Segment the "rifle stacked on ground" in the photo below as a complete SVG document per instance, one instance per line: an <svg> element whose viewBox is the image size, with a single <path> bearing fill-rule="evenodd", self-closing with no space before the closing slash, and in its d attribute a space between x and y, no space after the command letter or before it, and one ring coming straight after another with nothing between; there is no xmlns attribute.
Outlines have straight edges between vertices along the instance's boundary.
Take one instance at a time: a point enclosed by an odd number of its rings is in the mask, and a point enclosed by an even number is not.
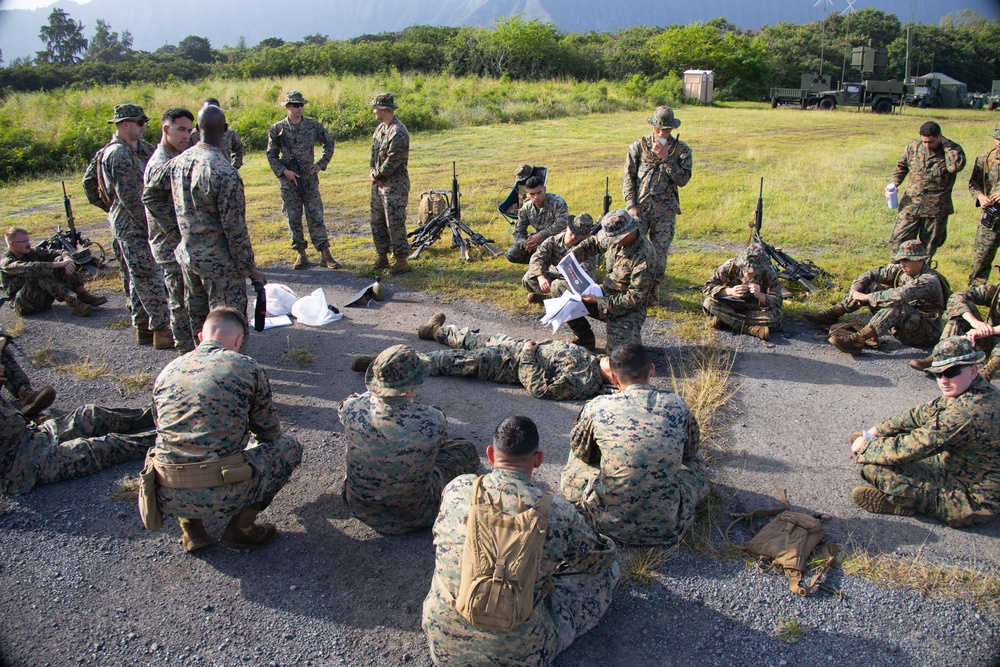
<svg viewBox="0 0 1000 667"><path fill-rule="evenodd" d="M100 244L82 236L76 227L71 201L63 181L63 201L66 218L67 230L59 226L55 234L38 242L37 247L42 250L60 253L67 252L78 266L91 267L90 271L92 275L104 264L105 256L105 250ZM98 250L98 255L93 252L94 248Z"/></svg>
<svg viewBox="0 0 1000 667"><path fill-rule="evenodd" d="M776 266L779 278L788 281L797 281L811 292L817 292L821 289L811 282L818 278L822 270L810 261L803 262L795 259L782 250L765 242L760 235L763 215L763 178L761 178L760 191L753 221L751 225L749 243L756 241L761 243L769 256ZM834 287L830 283L826 282L826 287Z"/></svg>
<svg viewBox="0 0 1000 667"><path fill-rule="evenodd" d="M484 248L494 257L504 254L491 245L494 241L470 229L461 219L460 193L455 163L453 161L453 178L451 190L432 190L431 193L443 195L447 201L447 207L437 215L408 234L407 238L411 238L409 260L417 259L422 252L440 238L445 229L450 229L452 237L452 248L459 248L461 260L469 261L469 246L474 245Z"/></svg>

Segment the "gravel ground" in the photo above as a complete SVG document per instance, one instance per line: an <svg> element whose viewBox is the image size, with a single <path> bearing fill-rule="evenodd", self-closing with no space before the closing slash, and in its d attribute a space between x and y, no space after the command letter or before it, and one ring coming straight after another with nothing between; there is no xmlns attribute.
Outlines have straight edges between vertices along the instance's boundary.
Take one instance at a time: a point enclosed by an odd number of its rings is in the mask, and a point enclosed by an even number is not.
<svg viewBox="0 0 1000 667"><path fill-rule="evenodd" d="M275 543L261 552L241 553L215 546L190 557L181 553L177 523L170 519L160 532L144 531L133 503L107 500L121 478L138 473L139 462L124 464L86 479L40 487L27 496L3 496L0 523L0 661L5 665L431 665L420 629L420 610L434 564L430 531L403 537L381 537L347 514L338 494L345 460L336 407L351 392L364 390L362 377L347 368L353 354L371 354L399 341L430 351L437 344L416 339L415 330L431 313L443 309L451 323L541 339L548 335L537 323L458 303L441 304L432 296L400 292L390 287L391 299L370 309L345 309L345 319L315 330L299 325L253 335L248 351L267 367L283 422L305 445L304 463L264 516L282 531ZM911 591L891 590L835 571L829 582L843 591L841 598L822 591L800 599L789 592L783 577L759 573L742 562L705 559L682 550L662 568L662 577L649 587L624 586L602 623L561 656L558 665L1000 665L1000 623L967 603L933 601ZM864 516L848 499L857 478L845 435L935 395L936 388L904 365L916 353L895 345L855 360L812 338L812 329L795 323L770 346L723 335L723 344L739 347L736 368L741 387L728 438L733 453L715 463L716 486L734 498L732 512L773 506L776 486L787 486L793 504L833 515L825 527L831 539L948 563L975 563L990 570L1000 567L997 521L975 530L955 531L925 519ZM134 346L131 330L107 330L107 324L126 315L121 294L110 294L111 302L88 319L72 318L63 307L29 319L15 346L35 384L53 383L60 393L53 410L65 412L85 402L138 406L149 400L148 391L126 392L113 379L145 371L155 375L174 355ZM547 459L537 478L554 489L567 454L569 433L581 404L537 401L518 388L451 378L429 378L417 395L448 413L451 435L472 439L483 457L494 426L509 413L528 414L539 424ZM288 284L301 295L321 285L331 303L339 306L365 282L339 272L268 270L269 280ZM32 366L26 356L45 348L59 360L88 359L108 369L112 377L86 381ZM690 350L650 321L644 335L663 360L684 357ZM806 631L796 644L786 644L776 637L778 618L794 618ZM288 349L307 346L320 360L300 369L286 359ZM209 533L220 534L223 522L208 522ZM9 327L13 313L4 308L0 320Z"/></svg>

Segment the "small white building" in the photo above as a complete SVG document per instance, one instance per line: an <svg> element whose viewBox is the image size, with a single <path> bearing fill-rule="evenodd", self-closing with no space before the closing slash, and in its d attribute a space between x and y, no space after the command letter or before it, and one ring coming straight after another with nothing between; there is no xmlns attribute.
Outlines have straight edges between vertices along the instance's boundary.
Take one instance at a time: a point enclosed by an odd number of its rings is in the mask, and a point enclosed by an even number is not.
<svg viewBox="0 0 1000 667"><path fill-rule="evenodd" d="M693 69L684 71L683 86L683 94L686 99L694 99L706 105L711 105L713 100L714 80L714 72L711 70L705 70Z"/></svg>

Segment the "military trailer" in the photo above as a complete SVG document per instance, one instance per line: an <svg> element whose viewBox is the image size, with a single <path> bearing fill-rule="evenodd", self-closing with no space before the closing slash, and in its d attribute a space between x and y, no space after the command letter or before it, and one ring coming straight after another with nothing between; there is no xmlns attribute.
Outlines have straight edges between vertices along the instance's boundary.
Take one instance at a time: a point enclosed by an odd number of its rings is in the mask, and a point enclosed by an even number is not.
<svg viewBox="0 0 1000 667"><path fill-rule="evenodd" d="M819 101L819 93L830 89L836 85L829 75L807 74L802 74L800 78L800 87L792 88L772 87L770 93L770 100L772 109L780 105L799 105L801 109L813 108Z"/></svg>
<svg viewBox="0 0 1000 667"><path fill-rule="evenodd" d="M914 78L912 88L906 98L906 104L920 108L963 108L968 106L968 93L966 84L941 73L933 72L922 76Z"/></svg>
<svg viewBox="0 0 1000 667"><path fill-rule="evenodd" d="M872 112L882 114L892 113L895 108L904 104L908 86L901 81L889 81L878 78L884 76L887 65L888 53L885 47L873 47L870 42L869 46L856 47L851 50L851 65L862 72L862 82L845 82L837 90L829 90L819 93L818 108L831 111L838 106L853 106L859 108L870 108Z"/></svg>
<svg viewBox="0 0 1000 667"><path fill-rule="evenodd" d="M986 105L988 110L992 111L1000 106L1000 80L992 80L992 88L987 100Z"/></svg>

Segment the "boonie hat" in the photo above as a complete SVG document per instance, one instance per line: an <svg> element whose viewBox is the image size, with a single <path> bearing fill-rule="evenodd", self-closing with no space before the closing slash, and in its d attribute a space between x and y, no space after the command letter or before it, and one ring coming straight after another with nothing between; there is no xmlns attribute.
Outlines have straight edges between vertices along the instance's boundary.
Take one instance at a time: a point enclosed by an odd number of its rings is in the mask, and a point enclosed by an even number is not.
<svg viewBox="0 0 1000 667"><path fill-rule="evenodd" d="M573 234L580 238L590 234L594 225L593 217L586 213L582 213L570 218L568 225Z"/></svg>
<svg viewBox="0 0 1000 667"><path fill-rule="evenodd" d="M394 102L394 95L390 93L383 93L375 96L370 104L371 108L394 110L399 108Z"/></svg>
<svg viewBox="0 0 1000 667"><path fill-rule="evenodd" d="M294 104L307 104L308 102L300 92L296 90L290 90L285 93L283 105Z"/></svg>
<svg viewBox="0 0 1000 667"><path fill-rule="evenodd" d="M970 365L977 363L985 357L984 353L976 349L973 343L966 336L954 336L940 342L934 347L932 354L933 362L925 371L934 374L940 374L952 367Z"/></svg>
<svg viewBox="0 0 1000 667"><path fill-rule="evenodd" d="M530 177L533 171L533 166L528 164L522 164L517 168L515 172L515 176L516 180L521 181L525 180Z"/></svg>
<svg viewBox="0 0 1000 667"><path fill-rule="evenodd" d="M929 256L926 251L926 247L919 240L911 239L902 243L892 257L892 262L897 262L902 259L913 260L928 260Z"/></svg>
<svg viewBox="0 0 1000 667"><path fill-rule="evenodd" d="M425 364L411 347L404 345L396 345L385 350L378 355L370 368L366 377L366 385L371 394L381 397L403 396L420 385L427 375L427 368Z"/></svg>
<svg viewBox="0 0 1000 667"><path fill-rule="evenodd" d="M996 139L1000 139L1000 123L998 123L995 128L991 135L992 138Z"/></svg>
<svg viewBox="0 0 1000 667"><path fill-rule="evenodd" d="M737 266L743 269L752 268L757 271L762 271L772 264L770 258L762 243L758 242L754 242L748 246L737 256L736 261Z"/></svg>
<svg viewBox="0 0 1000 667"><path fill-rule="evenodd" d="M123 104L115 105L114 110L114 117L107 122L110 124L116 124L128 120L138 120L140 119L148 121L149 117L144 112L141 106L134 104L127 103Z"/></svg>
<svg viewBox="0 0 1000 667"><path fill-rule="evenodd" d="M669 107L665 106L658 106L653 115L647 119L648 123L660 129L678 128L682 122L679 119L675 118L673 110Z"/></svg>
<svg viewBox="0 0 1000 667"><path fill-rule="evenodd" d="M625 209L617 209L611 211L601 219L602 228L599 235L603 243L612 243L618 241L626 236L638 227L638 220L634 217Z"/></svg>

